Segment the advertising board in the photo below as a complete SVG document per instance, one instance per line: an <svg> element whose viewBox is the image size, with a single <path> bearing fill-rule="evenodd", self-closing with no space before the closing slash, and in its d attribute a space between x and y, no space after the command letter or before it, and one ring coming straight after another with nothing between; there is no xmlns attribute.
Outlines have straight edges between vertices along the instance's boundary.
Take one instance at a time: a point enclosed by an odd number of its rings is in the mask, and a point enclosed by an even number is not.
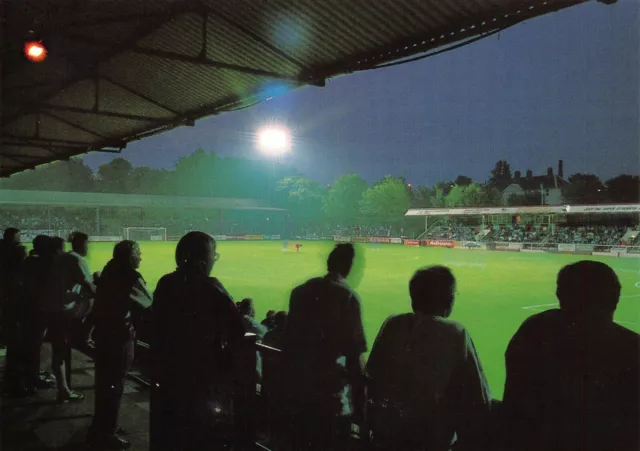
<svg viewBox="0 0 640 451"><path fill-rule="evenodd" d="M226 239L229 240L245 240L245 236L243 235L226 235Z"/></svg>
<svg viewBox="0 0 640 451"><path fill-rule="evenodd" d="M391 238L391 244L402 244L402 239L400 238Z"/></svg>
<svg viewBox="0 0 640 451"><path fill-rule="evenodd" d="M558 248L557 248L559 252L573 252L576 250L576 246L573 244L558 244Z"/></svg>
<svg viewBox="0 0 640 451"><path fill-rule="evenodd" d="M350 237L342 236L334 236L334 241L340 243L346 243L351 242L351 241Z"/></svg>
<svg viewBox="0 0 640 451"><path fill-rule="evenodd" d="M405 246L418 247L420 246L420 240L406 239L405 238L404 243Z"/></svg>
<svg viewBox="0 0 640 451"><path fill-rule="evenodd" d="M454 241L450 240L425 240L424 242L425 246L434 247L442 247L453 248L455 245Z"/></svg>
<svg viewBox="0 0 640 451"><path fill-rule="evenodd" d="M510 246L517 243L501 242L497 242L493 244L495 247L493 249L501 251L505 251L518 252L520 251L520 248L515 248Z"/></svg>
<svg viewBox="0 0 640 451"><path fill-rule="evenodd" d="M319 237L317 235L313 234L309 234L304 237L305 240L316 241L320 240L319 239Z"/></svg>
<svg viewBox="0 0 640 451"><path fill-rule="evenodd" d="M245 235L245 240L250 240L254 241L259 240L257 241L262 240L264 239L263 235Z"/></svg>
<svg viewBox="0 0 640 451"><path fill-rule="evenodd" d="M392 243L392 238L386 237L370 237L369 240L372 243Z"/></svg>
<svg viewBox="0 0 640 451"><path fill-rule="evenodd" d="M520 250L518 249L522 249L523 245L522 243L509 243L508 247L513 250L515 249Z"/></svg>
<svg viewBox="0 0 640 451"><path fill-rule="evenodd" d="M89 236L89 241L94 242L117 242L122 241L122 237L120 236ZM155 237L151 237L153 241L153 239ZM163 239L163 237L160 238Z"/></svg>
<svg viewBox="0 0 640 451"><path fill-rule="evenodd" d="M214 235L213 238L217 241L225 241L227 240L227 236L225 235Z"/></svg>

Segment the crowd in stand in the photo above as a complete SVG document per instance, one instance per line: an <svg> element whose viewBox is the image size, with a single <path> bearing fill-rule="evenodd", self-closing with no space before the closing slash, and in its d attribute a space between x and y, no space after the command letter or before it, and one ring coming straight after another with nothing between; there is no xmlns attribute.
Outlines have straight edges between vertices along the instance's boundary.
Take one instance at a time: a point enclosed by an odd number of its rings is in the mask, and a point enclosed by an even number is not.
<svg viewBox="0 0 640 451"><path fill-rule="evenodd" d="M622 239L628 229L626 227L606 226L580 226L575 228L563 227L557 227L555 235L551 236L549 242L554 243L585 244L610 245L616 246L622 244Z"/></svg>
<svg viewBox="0 0 640 451"><path fill-rule="evenodd" d="M585 226L556 226L553 234L549 225L502 225L496 226L491 224L486 227L491 233L486 236L485 241L528 243L538 243L547 242L553 244L559 243L619 246L623 244L623 237L629 229L628 227L595 225ZM481 230L481 226L462 226L448 221L435 227L427 234L426 238L466 241L474 241ZM640 226L636 225L634 230L640 230ZM624 243L627 246L633 243Z"/></svg>
<svg viewBox="0 0 640 451"><path fill-rule="evenodd" d="M143 255L134 241L122 241L114 246L113 257L101 272L91 274L85 259L89 244L85 233L71 235L71 252L65 253L60 239L38 236L28 257L17 229L7 229L0 244L2 328L8 346L5 376L16 396L36 391L40 348L46 330L53 345L52 361L60 403L83 401L82 393L71 390L69 330L73 322L92 316L96 369L95 415L88 437L89 445L123 450L131 444L115 433L126 372L133 358L133 345L137 326L147 314L153 323L151 340L152 368L150 448L165 451L209 449L213 441L211 418L234 382L232 369L237 347L246 332L256 333L259 342L282 351L265 353L257 369L267 401L274 450L346 450L352 423L359 424L377 450L485 450L638 450L640 336L612 321L622 289L614 270L600 262L582 261L564 267L558 275L556 293L561 307L529 317L514 335L506 350L506 381L503 403L493 401L480 359L467 328L450 319L457 285L451 270L441 266L418 269L409 282L412 312L391 316L383 324L365 362L368 347L363 328L360 296L345 282L354 267L355 249L352 244L338 244L327 258L327 274L310 280L292 290L288 312L269 312L263 323L257 323L251 298L235 303L220 281L210 275L219 256L214 238L202 232L189 232L178 243L175 256L177 270L161 278L153 295L137 270Z"/></svg>

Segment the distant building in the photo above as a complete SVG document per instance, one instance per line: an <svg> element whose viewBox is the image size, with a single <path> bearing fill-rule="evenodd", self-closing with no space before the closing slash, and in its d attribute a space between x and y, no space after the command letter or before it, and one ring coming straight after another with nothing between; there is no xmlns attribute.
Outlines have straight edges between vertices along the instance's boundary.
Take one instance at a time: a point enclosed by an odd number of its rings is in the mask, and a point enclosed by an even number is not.
<svg viewBox="0 0 640 451"><path fill-rule="evenodd" d="M531 169L526 171L526 176L522 177L520 171L515 171L512 183L507 186L502 192L502 202L504 205L508 204L510 198L516 196L535 195L540 200L539 204L552 205L560 205L564 204L564 189L568 183L563 177L563 161L559 159L558 166L558 173L554 175L553 168L549 167L546 175L533 176Z"/></svg>

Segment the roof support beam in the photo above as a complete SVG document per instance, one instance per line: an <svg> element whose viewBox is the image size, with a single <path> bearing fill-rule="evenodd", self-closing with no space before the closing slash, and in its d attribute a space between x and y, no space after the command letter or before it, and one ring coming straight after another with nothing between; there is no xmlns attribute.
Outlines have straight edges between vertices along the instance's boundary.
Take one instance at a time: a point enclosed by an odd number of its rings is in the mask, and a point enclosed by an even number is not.
<svg viewBox="0 0 640 451"><path fill-rule="evenodd" d="M213 15L250 38L255 42L260 44L263 47L276 54L295 66L300 70L305 71L309 71L309 68L305 66L302 62L273 45L246 27L223 14L219 11L210 7L205 8Z"/></svg>
<svg viewBox="0 0 640 451"><path fill-rule="evenodd" d="M47 145L58 146L66 146L70 148L76 148L80 149L90 147L95 143L83 141L67 140L43 138L29 137L7 134L3 134L0 143L11 143L11 145L18 146L23 143L24 147ZM116 141L115 145L119 145Z"/></svg>
<svg viewBox="0 0 640 451"><path fill-rule="evenodd" d="M110 117L122 119L152 122L160 122L164 121L163 119L151 117L103 111L98 111L91 109L86 109L68 106L64 106L48 104L44 103L33 107L37 107L43 110L58 111L92 115L106 117Z"/></svg>
<svg viewBox="0 0 640 451"><path fill-rule="evenodd" d="M79 125L60 117L47 111L41 111L41 114L48 116L60 122L82 131L100 138L106 139L105 136L85 127Z"/></svg>
<svg viewBox="0 0 640 451"><path fill-rule="evenodd" d="M182 113L163 104L135 90L134 89L114 80L108 76L102 75L101 76L102 79L119 88L127 92L140 98L151 104L167 111L175 115L181 115Z"/></svg>
<svg viewBox="0 0 640 451"><path fill-rule="evenodd" d="M214 68L234 71L251 75L264 77L282 80L298 84L307 82L296 76L285 75L254 68L216 61L201 56L195 57L162 50L143 47L134 44L125 49L128 51L148 56L210 67ZM86 36L69 33L65 33L66 37L73 40L86 43L90 45L106 47L112 47L112 43L107 42Z"/></svg>

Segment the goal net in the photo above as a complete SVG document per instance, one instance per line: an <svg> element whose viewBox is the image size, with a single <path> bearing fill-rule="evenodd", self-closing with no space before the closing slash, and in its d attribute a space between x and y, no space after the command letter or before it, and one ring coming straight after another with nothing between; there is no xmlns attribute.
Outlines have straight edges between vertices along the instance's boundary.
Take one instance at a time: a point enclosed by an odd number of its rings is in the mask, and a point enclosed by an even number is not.
<svg viewBox="0 0 640 451"><path fill-rule="evenodd" d="M166 228L158 227L127 227L123 229L123 237L125 240L140 241L166 241L167 237L167 233Z"/></svg>

